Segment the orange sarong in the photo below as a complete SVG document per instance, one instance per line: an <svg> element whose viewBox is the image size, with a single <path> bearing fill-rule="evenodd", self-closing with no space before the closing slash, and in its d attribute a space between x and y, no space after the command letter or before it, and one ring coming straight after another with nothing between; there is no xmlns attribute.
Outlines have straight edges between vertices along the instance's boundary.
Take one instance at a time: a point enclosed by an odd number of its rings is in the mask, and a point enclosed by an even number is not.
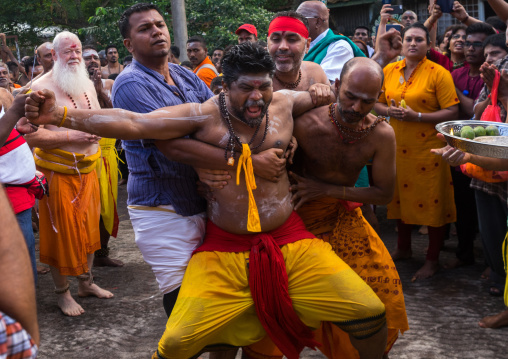
<svg viewBox="0 0 508 359"><path fill-rule="evenodd" d="M409 329L400 279L392 259L384 244L375 231L368 223L363 216L360 207L348 212L337 199L323 198L305 204L298 212L302 218L308 230L318 238L330 243L335 253L355 271L373 290L385 305L388 331L388 339L385 354L389 351L400 334ZM360 356L349 340L349 335L330 322L323 322L321 326L315 333L315 340L323 344L319 349L328 359L356 359ZM277 359L282 358L282 354L269 338L264 339L244 349L249 356L254 359Z"/></svg>
<svg viewBox="0 0 508 359"><path fill-rule="evenodd" d="M49 183L49 191L50 195L39 202L40 261L58 269L61 275L67 275L76 276L88 272L87 255L101 248L99 227L100 211L100 196L98 179L95 169L75 174L66 174L57 172L58 167L55 163L44 160L46 156L40 151L36 151L39 155L37 169L44 173ZM90 161L95 167L97 158L94 154ZM88 168L87 157L83 157L82 163ZM75 166L77 173L80 166Z"/></svg>

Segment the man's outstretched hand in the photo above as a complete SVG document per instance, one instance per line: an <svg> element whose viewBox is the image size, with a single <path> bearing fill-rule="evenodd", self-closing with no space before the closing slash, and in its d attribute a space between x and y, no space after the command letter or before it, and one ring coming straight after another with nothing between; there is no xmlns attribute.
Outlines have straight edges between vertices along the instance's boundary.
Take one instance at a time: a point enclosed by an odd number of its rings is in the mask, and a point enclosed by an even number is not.
<svg viewBox="0 0 508 359"><path fill-rule="evenodd" d="M46 89L41 91L37 91L30 93L25 102L25 116L30 122L36 125L43 125L47 124L58 125L61 121L63 117L63 112L59 110L56 101L55 94L51 91Z"/></svg>

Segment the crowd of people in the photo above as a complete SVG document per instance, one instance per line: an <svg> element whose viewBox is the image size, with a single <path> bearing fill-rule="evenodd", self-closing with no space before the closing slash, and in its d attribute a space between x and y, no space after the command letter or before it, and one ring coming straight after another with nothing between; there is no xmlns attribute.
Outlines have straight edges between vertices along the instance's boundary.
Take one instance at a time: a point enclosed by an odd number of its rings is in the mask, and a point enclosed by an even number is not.
<svg viewBox="0 0 508 359"><path fill-rule="evenodd" d="M56 301L64 316L80 316L86 312L70 293L69 276L78 278L78 297L112 298L115 294L95 284L91 267L125 265L110 256L108 241L118 233L117 186L127 184L127 206L138 248L156 276L168 321L153 358L195 358L207 351L213 359L234 359L240 346L244 358L298 358L304 347L318 348L328 358L387 358L399 335L409 329L401 283L394 261L411 259L411 233L416 229L430 236L425 264L413 275L413 281L428 279L440 269L439 255L445 239L455 230L458 240L456 259L443 265L450 269L475 263L474 240L479 230L488 269L481 275L492 282L488 293L508 299L504 258L508 210L508 178L474 177L460 166L470 162L489 170L508 170L506 161L474 156L444 145L434 126L447 120L480 120L491 99L491 93L498 91L499 117L506 122L508 87L507 3L499 0L488 0L498 16L482 21L469 15L457 0L450 15L458 22L437 35L437 25L443 14L438 4L429 4L428 19L421 19L409 8L397 20L390 4L382 5L377 33L372 36L368 24L359 24L350 38L331 30L329 10L322 1L303 1L295 11L278 12L271 20L266 38L261 37L254 24L245 23L236 30L238 44L210 49L202 35L189 36L185 50L189 61L181 61L181 49L172 45L167 25L157 6L140 2L125 11L117 23L129 55L120 64L118 46L110 45L100 51L92 44L83 44L77 35L65 30L38 46L34 56L17 60L0 33L0 183L0 222L7 230L0 234L0 344L0 356L36 358L39 338L35 308L36 276L51 272ZM375 207L386 204L388 218L397 220L398 246L390 253L379 236ZM508 325L508 310L481 319L480 327L495 328ZM40 267L36 265L34 229L39 232Z"/></svg>

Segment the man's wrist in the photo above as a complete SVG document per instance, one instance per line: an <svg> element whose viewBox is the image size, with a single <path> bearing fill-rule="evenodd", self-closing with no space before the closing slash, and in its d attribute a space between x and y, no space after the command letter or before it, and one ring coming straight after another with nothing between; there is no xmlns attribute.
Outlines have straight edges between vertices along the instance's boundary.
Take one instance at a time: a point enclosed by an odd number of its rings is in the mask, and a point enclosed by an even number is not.
<svg viewBox="0 0 508 359"><path fill-rule="evenodd" d="M469 20L469 15L467 14L465 15L467 16L459 21L464 24L466 22Z"/></svg>

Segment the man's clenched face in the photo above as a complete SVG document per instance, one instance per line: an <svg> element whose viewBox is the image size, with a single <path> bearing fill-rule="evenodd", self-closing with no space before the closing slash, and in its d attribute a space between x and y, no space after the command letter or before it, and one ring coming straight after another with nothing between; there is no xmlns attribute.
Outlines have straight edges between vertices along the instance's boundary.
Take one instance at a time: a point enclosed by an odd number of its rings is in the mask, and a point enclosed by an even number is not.
<svg viewBox="0 0 508 359"><path fill-rule="evenodd" d="M256 127L263 121L273 96L273 89L272 80L267 72L262 74L248 74L239 76L239 78L226 88L229 98L229 112L235 117L251 127Z"/></svg>

